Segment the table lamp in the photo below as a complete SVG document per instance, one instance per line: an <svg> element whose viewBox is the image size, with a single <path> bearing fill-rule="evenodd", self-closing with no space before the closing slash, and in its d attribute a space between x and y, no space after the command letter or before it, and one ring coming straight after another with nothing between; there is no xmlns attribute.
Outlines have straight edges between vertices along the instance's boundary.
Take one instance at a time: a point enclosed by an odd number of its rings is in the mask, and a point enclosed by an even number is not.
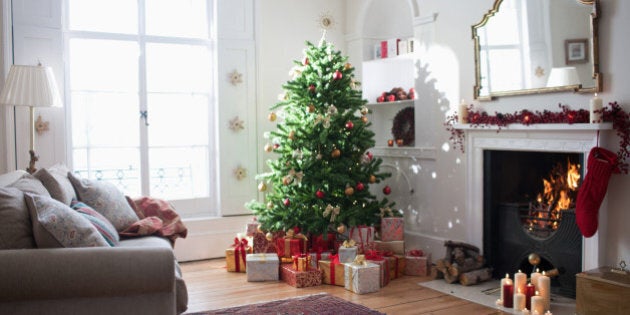
<svg viewBox="0 0 630 315"><path fill-rule="evenodd" d="M0 95L0 104L10 106L28 106L30 109L30 159L29 166L26 170L31 174L36 171L35 164L39 157L35 153L35 132L34 107L48 107L52 106L61 107L61 100L54 76L51 68L38 64L37 66L17 65L12 65Z"/></svg>
<svg viewBox="0 0 630 315"><path fill-rule="evenodd" d="M547 86L548 87L566 86L579 85L580 83L577 71L575 67L559 67L555 68L552 68L548 79Z"/></svg>

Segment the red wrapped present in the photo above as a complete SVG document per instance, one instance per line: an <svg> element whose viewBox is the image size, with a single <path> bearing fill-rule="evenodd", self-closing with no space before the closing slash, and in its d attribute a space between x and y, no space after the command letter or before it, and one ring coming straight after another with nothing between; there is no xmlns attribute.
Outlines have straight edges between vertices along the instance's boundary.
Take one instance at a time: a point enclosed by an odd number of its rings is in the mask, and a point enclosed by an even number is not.
<svg viewBox="0 0 630 315"><path fill-rule="evenodd" d="M285 236L281 238L276 238L276 243L277 253L279 257L290 258L291 260L294 255L299 255L306 252L306 250L308 239L302 234L294 234L293 230L289 230Z"/></svg>
<svg viewBox="0 0 630 315"><path fill-rule="evenodd" d="M430 274L431 254L426 254L421 250L411 250L406 253L405 258L406 262L405 265L405 274L415 276L427 276Z"/></svg>
<svg viewBox="0 0 630 315"><path fill-rule="evenodd" d="M367 248L365 247L369 247L374 241L375 232L374 227L370 226L356 226L350 228L349 233L349 238L353 240L357 243L358 249L359 254L363 254Z"/></svg>
<svg viewBox="0 0 630 315"><path fill-rule="evenodd" d="M277 253L277 249L275 244L272 239L271 241L267 239L267 237L265 233L261 232L256 232L253 237L253 252L256 253Z"/></svg>
<svg viewBox="0 0 630 315"><path fill-rule="evenodd" d="M392 280L402 276L405 271L405 256L399 255L394 254L390 252L386 252L382 254L385 258L389 260L389 268L390 280Z"/></svg>
<svg viewBox="0 0 630 315"><path fill-rule="evenodd" d="M389 259L386 259L380 252L373 250L367 250L365 256L365 260L371 263L376 264L380 266L380 287L386 286L390 281L390 276Z"/></svg>
<svg viewBox="0 0 630 315"><path fill-rule="evenodd" d="M383 217L381 220L380 235L382 241L402 241L404 238L404 219L401 217Z"/></svg>
<svg viewBox="0 0 630 315"><path fill-rule="evenodd" d="M312 235L310 238L310 250L315 252L319 251L323 252L328 251L332 251L335 247L335 242L336 238L334 233L326 233L326 239L324 239L324 235Z"/></svg>
<svg viewBox="0 0 630 315"><path fill-rule="evenodd" d="M252 253L252 247L248 245L247 239L243 238L239 239L237 236L234 240L234 243L231 248L226 249L226 257L227 271L232 272L246 272L246 255Z"/></svg>
<svg viewBox="0 0 630 315"><path fill-rule="evenodd" d="M404 245L404 241L380 241L376 240L373 244L375 249L382 252L393 252L394 254L403 255L405 254Z"/></svg>
<svg viewBox="0 0 630 315"><path fill-rule="evenodd" d="M294 269L292 264L282 264L280 270L280 278L288 284L297 288L317 286L322 284L322 271L315 269L310 268L305 271L299 271Z"/></svg>
<svg viewBox="0 0 630 315"><path fill-rule="evenodd" d="M251 221L246 224L246 229L245 227L246 233L246 235L249 237L253 237L258 231L259 233L258 227L259 229L259 223L256 218L257 217L253 217Z"/></svg>
<svg viewBox="0 0 630 315"><path fill-rule="evenodd" d="M333 285L341 286L345 286L344 279L344 264L341 264L339 261L338 255L332 255L330 260L323 260L319 261L318 265L323 274L323 283Z"/></svg>

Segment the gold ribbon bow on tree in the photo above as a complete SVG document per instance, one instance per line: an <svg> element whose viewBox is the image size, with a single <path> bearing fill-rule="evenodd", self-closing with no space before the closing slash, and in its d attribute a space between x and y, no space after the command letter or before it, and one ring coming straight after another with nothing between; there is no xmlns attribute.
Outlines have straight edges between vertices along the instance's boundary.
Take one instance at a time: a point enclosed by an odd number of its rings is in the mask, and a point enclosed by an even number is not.
<svg viewBox="0 0 630 315"><path fill-rule="evenodd" d="M388 207L384 207L386 208L380 208L380 217L383 218L387 213L387 216L392 217L394 216L393 213L392 209Z"/></svg>
<svg viewBox="0 0 630 315"><path fill-rule="evenodd" d="M323 217L328 217L326 216L330 215L330 222L334 222L336 218L339 215L340 211L340 206L334 207L332 205L328 204L324 212L323 213Z"/></svg>
<svg viewBox="0 0 630 315"><path fill-rule="evenodd" d="M365 260L365 256L363 255L357 255L354 260L353 263L355 265L367 265L367 261Z"/></svg>
<svg viewBox="0 0 630 315"><path fill-rule="evenodd" d="M342 245L345 249L346 248L354 247L356 244L355 240L351 239L347 240L345 240Z"/></svg>

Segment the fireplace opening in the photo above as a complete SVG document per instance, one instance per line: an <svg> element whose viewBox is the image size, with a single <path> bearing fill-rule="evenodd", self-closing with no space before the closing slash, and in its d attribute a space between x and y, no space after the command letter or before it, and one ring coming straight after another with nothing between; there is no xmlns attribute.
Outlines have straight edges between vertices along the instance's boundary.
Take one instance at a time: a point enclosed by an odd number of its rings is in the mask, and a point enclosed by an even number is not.
<svg viewBox="0 0 630 315"><path fill-rule="evenodd" d="M485 150L484 155L484 214L483 241L484 255L488 263L493 269L493 276L498 279L503 277L507 272L511 275L519 270L529 274L536 268L552 274L551 283L552 293L575 298L575 274L581 271L582 257L582 238L575 221L575 202L582 174L583 155L579 153L568 153ZM532 254L539 258L532 260ZM535 267L531 262L538 263Z"/></svg>

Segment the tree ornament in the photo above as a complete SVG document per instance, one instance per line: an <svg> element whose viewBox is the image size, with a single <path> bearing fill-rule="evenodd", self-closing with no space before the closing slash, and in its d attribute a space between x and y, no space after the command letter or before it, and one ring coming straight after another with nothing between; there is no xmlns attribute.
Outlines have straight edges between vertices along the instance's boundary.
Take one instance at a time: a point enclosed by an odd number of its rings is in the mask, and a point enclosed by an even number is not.
<svg viewBox="0 0 630 315"><path fill-rule="evenodd" d="M348 121L347 123L346 121L345 128L348 130L352 130L354 126L354 125L352 121Z"/></svg>
<svg viewBox="0 0 630 315"><path fill-rule="evenodd" d="M349 63L347 63L344 65L344 69L346 70L350 70L352 67L353 66Z"/></svg>
<svg viewBox="0 0 630 315"><path fill-rule="evenodd" d="M356 185L356 190L359 191L363 191L365 187L363 183L362 182L358 182Z"/></svg>
<svg viewBox="0 0 630 315"><path fill-rule="evenodd" d="M285 198L287 199L284 199L283 203L286 207L290 206L291 203L289 198Z"/></svg>
<svg viewBox="0 0 630 315"><path fill-rule="evenodd" d="M309 61L308 57L304 57L302 64L305 66L309 65Z"/></svg>
<svg viewBox="0 0 630 315"><path fill-rule="evenodd" d="M352 186L347 186L344 192L346 196L352 196L354 193L354 188L350 187Z"/></svg>
<svg viewBox="0 0 630 315"><path fill-rule="evenodd" d="M295 130L294 132L293 130L289 132L288 138L291 140L295 140Z"/></svg>
<svg viewBox="0 0 630 315"><path fill-rule="evenodd" d="M310 86L309 84L308 90L310 93L314 93L316 92L316 88L315 85L311 84Z"/></svg>
<svg viewBox="0 0 630 315"><path fill-rule="evenodd" d="M316 193L316 197L319 199L323 199L325 197L325 193L323 191L319 190L317 190Z"/></svg>
<svg viewBox="0 0 630 315"><path fill-rule="evenodd" d="M369 180L370 183L376 183L377 178L376 177L375 175L370 175Z"/></svg>
<svg viewBox="0 0 630 315"><path fill-rule="evenodd" d="M396 101L396 96L394 95L388 95L386 98L386 99L388 102L392 102Z"/></svg>
<svg viewBox="0 0 630 315"><path fill-rule="evenodd" d="M264 147L264 150L267 152L272 152L273 148L274 147L270 144L266 144Z"/></svg>
<svg viewBox="0 0 630 315"><path fill-rule="evenodd" d="M360 111L362 115L367 115L369 113L369 109L365 106L363 106Z"/></svg>
<svg viewBox="0 0 630 315"><path fill-rule="evenodd" d="M376 100L378 103L381 103L385 101L385 96L381 95L382 96L378 96Z"/></svg>
<svg viewBox="0 0 630 315"><path fill-rule="evenodd" d="M383 188L383 192L385 195L389 195L391 193L391 189L390 186L386 185L388 186L386 186Z"/></svg>
<svg viewBox="0 0 630 315"><path fill-rule="evenodd" d="M338 80L342 79L343 75L341 71L337 70L336 70L333 75L333 80Z"/></svg>
<svg viewBox="0 0 630 315"><path fill-rule="evenodd" d="M285 186L290 184L292 181L292 177L289 175L283 177L282 182Z"/></svg>
<svg viewBox="0 0 630 315"><path fill-rule="evenodd" d="M330 222L334 222L336 219L336 218L340 213L341 208L338 206L334 207L330 204L328 204L324 212L323 213L323 217L327 217L330 216Z"/></svg>
<svg viewBox="0 0 630 315"><path fill-rule="evenodd" d="M332 157L335 158L339 158L341 155L341 151L338 149L334 149L331 154Z"/></svg>
<svg viewBox="0 0 630 315"><path fill-rule="evenodd" d="M261 225L259 223L256 228L256 230L258 233L262 233L265 232L261 229Z"/></svg>
<svg viewBox="0 0 630 315"><path fill-rule="evenodd" d="M267 232L265 236L267 240L271 242L272 240L273 242L273 234L271 232Z"/></svg>
<svg viewBox="0 0 630 315"><path fill-rule="evenodd" d="M267 208L269 209L273 209L274 205L273 202L269 201L267 204Z"/></svg>
<svg viewBox="0 0 630 315"><path fill-rule="evenodd" d="M274 149L278 149L280 146L280 144L278 143L274 143L273 146Z"/></svg>
<svg viewBox="0 0 630 315"><path fill-rule="evenodd" d="M308 108L308 112L310 113L314 113L316 108L315 107L312 103L310 104L309 104Z"/></svg>
<svg viewBox="0 0 630 315"><path fill-rule="evenodd" d="M258 186L258 190L261 192L263 192L267 190L267 186L265 182L260 182Z"/></svg>
<svg viewBox="0 0 630 315"><path fill-rule="evenodd" d="M277 117L277 114L275 112L271 112L270 114L269 112L268 119L271 123L272 122L276 121Z"/></svg>
<svg viewBox="0 0 630 315"><path fill-rule="evenodd" d="M367 124L368 122L368 118L367 116L363 116L362 115L361 120L364 124Z"/></svg>
<svg viewBox="0 0 630 315"><path fill-rule="evenodd" d="M340 234L344 234L346 231L346 226L343 224L342 224L337 227L337 232Z"/></svg>

